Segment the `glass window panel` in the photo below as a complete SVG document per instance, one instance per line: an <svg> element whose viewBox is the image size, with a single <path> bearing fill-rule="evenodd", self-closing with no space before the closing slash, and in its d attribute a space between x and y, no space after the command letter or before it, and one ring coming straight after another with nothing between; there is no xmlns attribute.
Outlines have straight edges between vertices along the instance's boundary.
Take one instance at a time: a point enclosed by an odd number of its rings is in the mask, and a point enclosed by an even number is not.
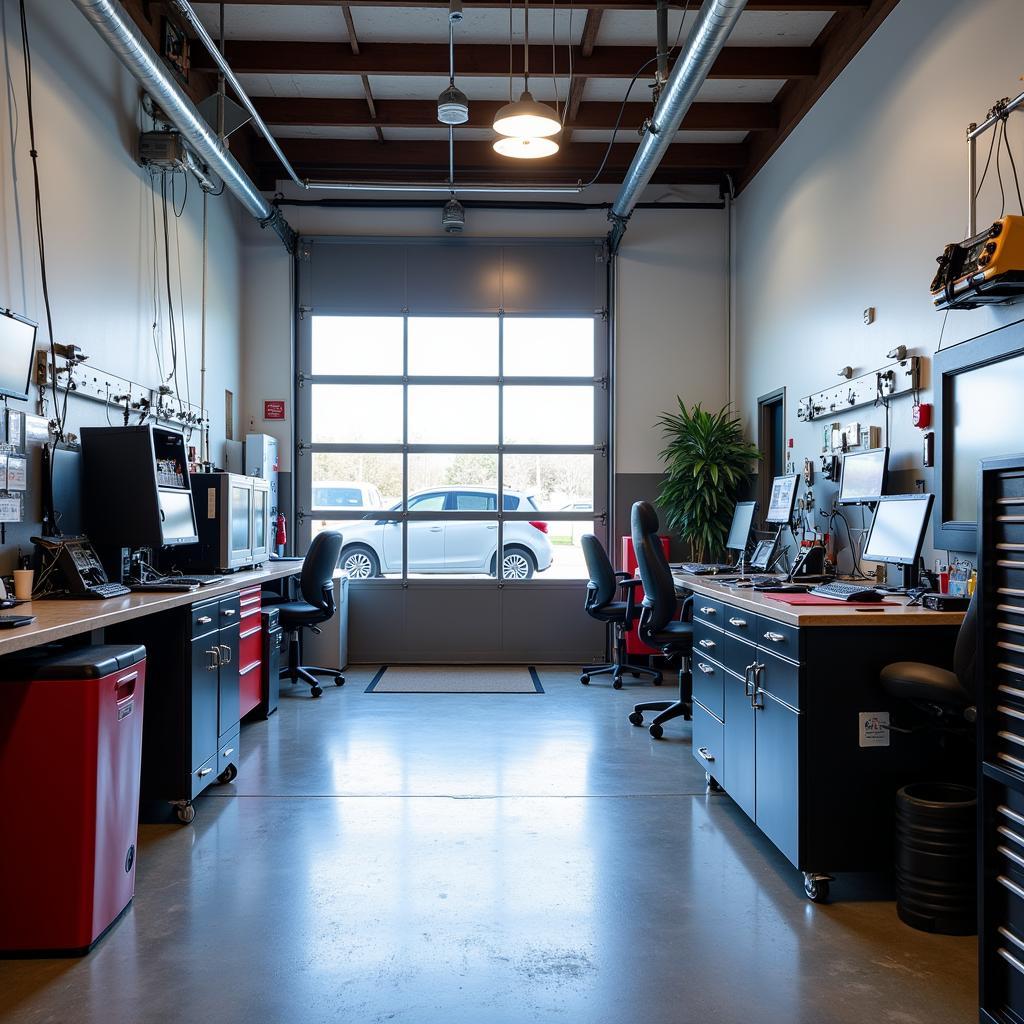
<svg viewBox="0 0 1024 1024"><path fill-rule="evenodd" d="M313 537L329 529L342 533L343 543L339 566L349 574L350 578L360 580L384 578L398 578L402 577L403 526L401 522L383 520L376 517L372 519L361 518L353 519L311 520L311 533Z"/></svg>
<svg viewBox="0 0 1024 1024"><path fill-rule="evenodd" d="M497 486L497 456L489 454L411 454L409 458L409 491L411 496L426 490L465 491L471 490L490 494L496 502ZM489 508L496 507L492 503Z"/></svg>
<svg viewBox="0 0 1024 1024"><path fill-rule="evenodd" d="M329 511L337 513L362 509L389 509L402 501L402 455L386 453L320 453L312 454L312 494L310 508L314 511Z"/></svg>
<svg viewBox="0 0 1024 1024"><path fill-rule="evenodd" d="M416 444L496 444L498 428L498 387L489 386L424 385L409 387L409 442Z"/></svg>
<svg viewBox="0 0 1024 1024"><path fill-rule="evenodd" d="M481 318L429 317L409 317L409 375L478 376L498 376L498 321L496 317Z"/></svg>
<svg viewBox="0 0 1024 1024"><path fill-rule="evenodd" d="M503 354L505 376L594 376L594 322L592 318L532 318L506 317L504 323Z"/></svg>
<svg viewBox="0 0 1024 1024"><path fill-rule="evenodd" d="M408 506L410 510L423 512L428 511L440 511L444 510L447 500L447 492L444 491L440 492L435 492L415 497L411 497Z"/></svg>
<svg viewBox="0 0 1024 1024"><path fill-rule="evenodd" d="M594 401L595 391L593 387L548 387L508 386L504 392L504 444L572 445L577 444L592 444L594 440Z"/></svg>
<svg viewBox="0 0 1024 1024"><path fill-rule="evenodd" d="M312 373L336 375L401 375L403 371L403 319L399 317L370 317L314 316L312 320Z"/></svg>
<svg viewBox="0 0 1024 1024"><path fill-rule="evenodd" d="M543 575L543 579L562 579L573 580L589 578L580 538L585 534L600 534L595 523L589 522L548 522L548 538L551 546L552 558L550 567Z"/></svg>
<svg viewBox="0 0 1024 1024"><path fill-rule="evenodd" d="M547 455L534 454L530 455L507 455L504 460L504 483L507 509L509 496L520 494L522 501L519 511L527 511L532 508L541 510L592 513L594 496L594 457L590 455L554 454Z"/></svg>
<svg viewBox="0 0 1024 1024"><path fill-rule="evenodd" d="M398 385L320 385L312 385L312 439L313 443L385 444L402 442L402 387Z"/></svg>

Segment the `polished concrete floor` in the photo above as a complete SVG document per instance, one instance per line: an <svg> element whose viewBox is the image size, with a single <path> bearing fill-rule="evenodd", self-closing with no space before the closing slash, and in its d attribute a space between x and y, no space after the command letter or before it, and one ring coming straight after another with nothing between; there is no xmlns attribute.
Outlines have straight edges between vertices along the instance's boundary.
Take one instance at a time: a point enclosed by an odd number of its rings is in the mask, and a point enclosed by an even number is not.
<svg viewBox="0 0 1024 1024"><path fill-rule="evenodd" d="M243 766L237 781L199 800L195 825L142 827L136 899L127 914L87 959L0 962L0 1022L300 1024L548 1024L792 1024L962 1024L976 1019L974 940L923 935L903 926L878 880L841 876L829 906L806 902L799 876L724 794L706 794L703 774L690 755L689 725L673 722L660 743L625 721L630 703L654 694L652 686L582 688L568 670L540 669L545 695L420 695L363 693L374 669L351 671L344 689L328 688L321 700L286 695L278 715L242 730Z"/></svg>

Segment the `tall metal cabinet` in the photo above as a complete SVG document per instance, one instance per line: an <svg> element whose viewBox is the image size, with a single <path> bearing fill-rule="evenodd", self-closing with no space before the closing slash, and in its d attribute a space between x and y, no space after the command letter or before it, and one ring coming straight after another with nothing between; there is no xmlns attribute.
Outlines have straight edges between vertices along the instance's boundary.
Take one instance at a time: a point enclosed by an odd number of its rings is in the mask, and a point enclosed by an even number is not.
<svg viewBox="0 0 1024 1024"><path fill-rule="evenodd" d="M980 1020L985 1024L1020 1024L1024 1019L1024 455L982 461L979 507L979 640L977 664L980 765L978 784L979 812L979 950Z"/></svg>

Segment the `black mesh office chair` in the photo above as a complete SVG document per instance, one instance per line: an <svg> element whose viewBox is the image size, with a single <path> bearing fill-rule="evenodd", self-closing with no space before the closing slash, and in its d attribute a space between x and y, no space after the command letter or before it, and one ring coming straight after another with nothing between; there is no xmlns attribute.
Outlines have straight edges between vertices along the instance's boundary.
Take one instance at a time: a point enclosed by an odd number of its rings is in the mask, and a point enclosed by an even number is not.
<svg viewBox="0 0 1024 1024"><path fill-rule="evenodd" d="M641 581L645 592L638 627L639 639L669 656L678 655L680 659L678 700L637 703L628 718L633 725L642 726L644 711L660 712L649 727L650 734L657 739L662 738L664 722L682 716L686 721L692 718L692 686L691 663L693 632L692 619L692 596L684 601L681 620L676 618L677 600L673 578L658 535L659 523L657 512L649 502L641 501L633 505L631 516L631 535Z"/></svg>
<svg viewBox="0 0 1024 1024"><path fill-rule="evenodd" d="M931 664L912 662L899 662L886 665L880 672L881 685L890 696L906 700L939 719L964 719L969 722L975 721L975 698L973 693L977 632L977 591L972 598L958 634L955 646L952 671Z"/></svg>
<svg viewBox="0 0 1024 1024"><path fill-rule="evenodd" d="M294 685L301 679L309 685L312 698L321 696L322 690L316 677L320 675L333 676L335 685L340 686L346 681L338 668L327 668L302 664L302 631L307 628L319 633L318 625L327 621L336 613L334 590L334 576L342 546L342 533L335 531L325 531L315 537L307 550L300 577L301 601L288 601L277 604L282 629L291 634L289 649L288 666L282 673L282 678L289 678Z"/></svg>
<svg viewBox="0 0 1024 1024"><path fill-rule="evenodd" d="M590 616L613 627L614 635L614 662L583 666L580 678L581 683L588 685L594 675L611 674L613 688L621 689L623 672L629 672L635 679L643 675L652 677L656 686L661 684L661 672L654 669L629 665L626 660L625 636L635 620L635 592L642 582L625 572L616 572L598 538L590 533L581 536L581 543L590 578L587 585L585 609ZM624 589L627 600L615 601L620 588Z"/></svg>

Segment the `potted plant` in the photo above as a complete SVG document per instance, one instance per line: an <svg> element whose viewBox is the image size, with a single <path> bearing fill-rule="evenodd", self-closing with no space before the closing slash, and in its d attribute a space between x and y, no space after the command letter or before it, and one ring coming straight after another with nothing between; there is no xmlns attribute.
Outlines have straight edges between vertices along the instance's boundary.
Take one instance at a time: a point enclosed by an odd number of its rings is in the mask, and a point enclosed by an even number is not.
<svg viewBox="0 0 1024 1024"><path fill-rule="evenodd" d="M666 463L666 478L661 486L658 502L664 513L666 525L690 545L692 556L697 562L721 559L738 494L751 477L751 463L762 457L757 447L744 440L739 421L727 405L716 413L703 410L699 402L689 411L681 399L677 399L679 412L662 414L657 421L667 442L659 457Z"/></svg>

